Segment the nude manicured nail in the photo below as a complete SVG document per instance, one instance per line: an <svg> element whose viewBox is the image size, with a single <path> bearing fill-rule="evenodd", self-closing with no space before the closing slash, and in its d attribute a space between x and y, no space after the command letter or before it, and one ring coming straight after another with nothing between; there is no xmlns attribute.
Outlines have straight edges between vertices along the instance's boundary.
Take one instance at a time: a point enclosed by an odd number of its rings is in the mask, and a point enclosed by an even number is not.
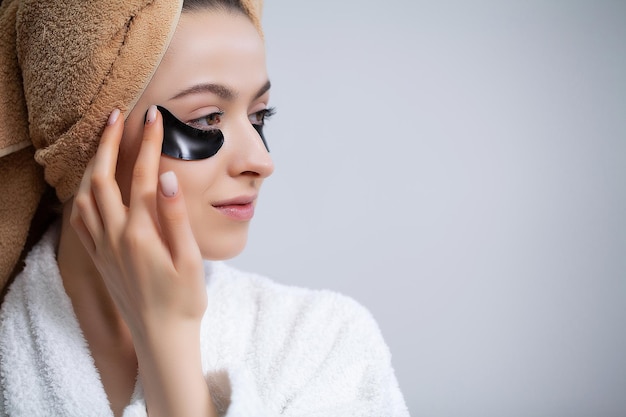
<svg viewBox="0 0 626 417"><path fill-rule="evenodd" d="M120 114L120 110L118 109L114 109L110 114L108 119L107 121L107 125L113 125L117 120Z"/></svg>
<svg viewBox="0 0 626 417"><path fill-rule="evenodd" d="M176 175L173 171L169 171L160 175L159 179L161 190L164 195L168 197L172 197L176 195L178 191L178 183Z"/></svg>
<svg viewBox="0 0 626 417"><path fill-rule="evenodd" d="M148 110L146 116L146 124L149 124L153 123L156 119L157 112L157 108L155 105L151 105Z"/></svg>

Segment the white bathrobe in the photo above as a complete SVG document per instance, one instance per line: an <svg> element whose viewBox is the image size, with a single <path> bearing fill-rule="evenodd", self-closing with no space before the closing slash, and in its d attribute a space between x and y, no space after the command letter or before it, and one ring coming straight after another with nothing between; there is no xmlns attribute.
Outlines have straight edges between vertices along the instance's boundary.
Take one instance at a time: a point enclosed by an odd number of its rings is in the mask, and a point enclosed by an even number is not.
<svg viewBox="0 0 626 417"><path fill-rule="evenodd" d="M330 291L313 291L280 285L262 277L237 271L220 262L207 262L205 266L208 297L208 308L203 319L201 341L203 368L215 403L221 414L234 417L271 416L331 417L366 416L376 417L395 416L407 417L408 413L391 365L389 351L374 320L368 312L353 300ZM55 249L58 233L53 227L27 257L25 271L15 280L0 310L0 416L78 416L113 416L92 357L62 283L55 257ZM130 403L124 413L125 417L146 416L146 408L139 379Z"/></svg>

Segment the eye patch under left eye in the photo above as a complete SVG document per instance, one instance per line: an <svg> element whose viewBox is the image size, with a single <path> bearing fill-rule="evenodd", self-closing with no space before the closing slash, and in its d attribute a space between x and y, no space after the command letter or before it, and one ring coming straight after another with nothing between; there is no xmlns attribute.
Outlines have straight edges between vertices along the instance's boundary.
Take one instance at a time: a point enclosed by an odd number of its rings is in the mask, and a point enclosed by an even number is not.
<svg viewBox="0 0 626 417"><path fill-rule="evenodd" d="M270 151L263 132L263 125L259 124L253 124L253 126L259 135L265 147L268 152Z"/></svg>
<svg viewBox="0 0 626 417"><path fill-rule="evenodd" d="M215 155L223 145L224 141L224 136L220 129L204 130L198 129L188 125L176 118L173 114L163 107L157 106L162 115L164 132L162 148L162 154L184 160L199 160L208 158Z"/></svg>

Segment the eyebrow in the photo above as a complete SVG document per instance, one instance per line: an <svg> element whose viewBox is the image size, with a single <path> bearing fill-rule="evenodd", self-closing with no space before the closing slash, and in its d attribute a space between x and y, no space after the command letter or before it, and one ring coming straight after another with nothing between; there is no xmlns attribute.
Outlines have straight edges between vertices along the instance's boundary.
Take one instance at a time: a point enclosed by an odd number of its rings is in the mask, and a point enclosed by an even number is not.
<svg viewBox="0 0 626 417"><path fill-rule="evenodd" d="M255 96L254 99L256 99L260 97L268 91L271 87L271 82L268 80L259 90Z"/></svg>
<svg viewBox="0 0 626 417"><path fill-rule="evenodd" d="M200 83L181 91L171 98L172 100L181 98L188 95L202 93L212 93L225 100L231 101L236 98L238 94L233 90L225 85L210 83ZM255 100L260 97L268 91L272 87L269 79L259 90L254 97Z"/></svg>

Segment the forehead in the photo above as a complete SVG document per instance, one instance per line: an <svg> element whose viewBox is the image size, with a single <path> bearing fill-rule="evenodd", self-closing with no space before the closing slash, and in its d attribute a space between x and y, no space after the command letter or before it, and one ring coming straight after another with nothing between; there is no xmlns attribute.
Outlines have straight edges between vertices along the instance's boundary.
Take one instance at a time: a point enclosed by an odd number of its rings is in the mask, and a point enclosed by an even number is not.
<svg viewBox="0 0 626 417"><path fill-rule="evenodd" d="M190 85L205 82L217 83L229 86L238 91L255 90L267 80L264 43L260 35L248 17L240 13L217 10L202 10L182 13L174 35L164 57L147 89L152 90L157 89L166 94L181 90Z"/></svg>

